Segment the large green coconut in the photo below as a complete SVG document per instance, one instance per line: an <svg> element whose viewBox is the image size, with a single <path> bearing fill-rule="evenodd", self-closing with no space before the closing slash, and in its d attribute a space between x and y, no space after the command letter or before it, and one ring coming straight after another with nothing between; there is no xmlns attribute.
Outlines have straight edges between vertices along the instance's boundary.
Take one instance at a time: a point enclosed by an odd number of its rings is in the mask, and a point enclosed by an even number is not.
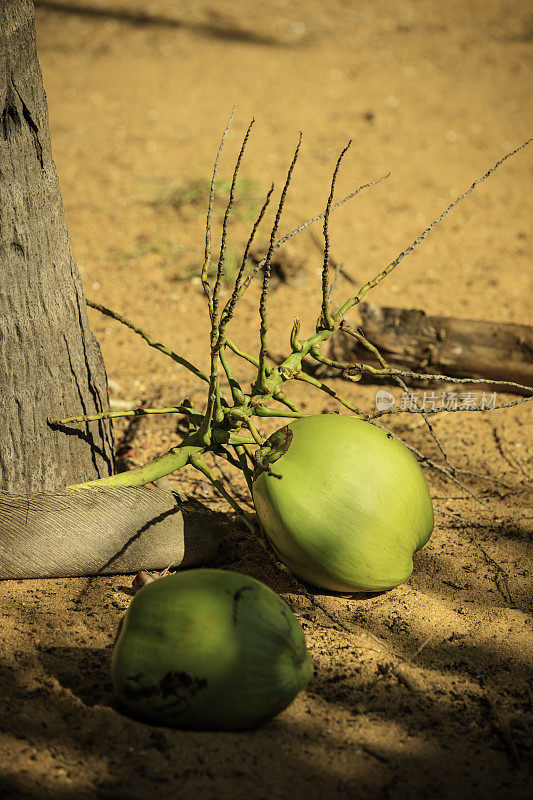
<svg viewBox="0 0 533 800"><path fill-rule="evenodd" d="M413 553L425 545L432 532L434 520L432 503L424 476L417 462L407 448L391 434L365 421L346 415L322 415L301 418L273 434L261 451L261 459L269 463L271 472L258 470L253 481L253 497L256 510L266 535L284 563L298 576L315 585L337 591L380 591L396 586L409 578L413 568Z"/></svg>
<svg viewBox="0 0 533 800"><path fill-rule="evenodd" d="M274 592L259 581L233 572L210 569L197 569L164 577L142 588L134 598L126 614L115 645L112 662L113 686L121 706L132 714L152 723L183 728L233 730L255 726L285 708L308 682L312 673L312 662L307 650L304 635L298 621L286 603Z"/></svg>

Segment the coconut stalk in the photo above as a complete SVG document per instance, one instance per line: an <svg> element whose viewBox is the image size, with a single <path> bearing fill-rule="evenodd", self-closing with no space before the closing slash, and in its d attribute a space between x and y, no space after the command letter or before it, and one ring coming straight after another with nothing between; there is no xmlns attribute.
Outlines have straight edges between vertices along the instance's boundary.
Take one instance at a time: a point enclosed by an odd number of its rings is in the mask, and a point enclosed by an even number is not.
<svg viewBox="0 0 533 800"><path fill-rule="evenodd" d="M296 380L307 384L335 399L342 408L363 419L371 420L389 413L397 413L399 409L367 413L340 395L328 383L309 374L304 368L304 359L311 359L335 372L356 379L366 373L385 380L393 380L407 390L405 381L412 373L390 365L375 346L359 330L353 331L344 320L349 310L361 303L368 293L390 275L450 212L503 164L530 144L528 140L501 158L459 196L383 269L334 310L331 300L337 279L330 281L330 218L332 212L364 190L385 181L387 174L358 187L341 200L334 202L335 187L340 167L350 147L350 141L339 155L334 169L325 210L279 238L278 231L292 177L300 152L301 134L288 167L286 178L280 194L265 256L251 268L247 266L249 253L274 193L274 184L270 187L250 233L229 297L223 302L228 227L235 198L236 182L254 122L249 123L234 167L229 196L222 223L220 250L217 255L214 281L210 276L215 258L212 252L212 217L220 158L233 116L233 112L222 136L213 167L206 222L204 255L201 278L208 311L210 334L210 367L208 375L183 356L161 343L123 315L90 301L88 305L128 327L152 346L186 369L206 385L205 407L199 410L186 401L172 408L139 409L48 419L50 425L55 426L97 421L103 418L167 413L184 415L188 424L188 435L165 453L141 466L105 478L69 485L66 490L85 490L106 487L140 487L191 465L213 484L249 529L255 529L252 520L241 508L236 499L213 474L204 458L206 452L220 457L242 472L250 489L252 472L258 466L271 469L260 463L260 450L264 443L254 420L268 417L289 420L307 416L287 393L287 385ZM289 336L290 353L273 366L267 363L269 327L268 300L272 257L287 241L318 221L322 221L323 261L321 277L321 299L315 330L306 338L300 338L300 324L297 318ZM263 277L259 303L259 323L257 356L240 349L227 333L237 304L260 271ZM324 354L324 348L335 333L342 329L378 361L378 365L337 361ZM438 470L466 490L434 432L429 417L429 413L442 413L447 409L423 410L414 400L409 412L421 414L443 457L443 463L434 462L415 450L419 461ZM240 384L232 366L236 358L255 366L256 376L248 392ZM505 380L484 380L494 386L520 388L528 397L491 407L505 408L527 401L533 391L532 387ZM229 395L224 395L220 383L220 375L225 375L230 387ZM472 384L472 378L465 377L454 380ZM424 375L427 380L440 380L442 376Z"/></svg>
<svg viewBox="0 0 533 800"><path fill-rule="evenodd" d="M310 599L336 626L357 637L366 635L385 657L393 675L405 681L406 668L401 659L378 637L347 625L318 601L285 565L281 564L268 539L258 528L254 519L241 508L235 491L218 479L206 462L205 455L210 454L241 471L251 494L254 477L263 472L275 479L277 474L268 462L269 447L256 427L256 420L268 417L279 419L281 424L307 416L288 394L288 384L296 379L336 400L340 407L358 418L377 424L377 417L400 412L400 408L367 413L337 393L328 383L308 373L303 362L310 359L336 373L356 380L366 372L378 379L395 382L408 392L405 381L412 373L392 366L360 330L351 329L345 318L349 310L361 303L368 293L390 275L449 213L507 160L517 154L529 144L528 140L501 158L459 196L383 269L334 309L332 299L340 268L336 269L334 280L330 280L331 261L329 224L331 213L364 190L385 180L386 175L359 186L341 200L334 202L335 185L340 167L350 147L350 141L338 156L324 210L278 239L279 224L300 150L301 134L289 165L285 181L280 194L265 256L251 268L247 266L250 250L274 194L274 185L270 187L250 233L229 297L223 303L222 290L224 283L228 226L234 201L237 178L254 122L248 126L235 164L228 201L222 223L221 240L213 282L212 218L219 162L233 113L223 134L214 163L206 221L204 259L200 275L207 306L210 332L210 365L208 374L122 315L88 300L88 305L125 325L155 348L189 371L206 386L205 405L199 410L186 400L172 408L136 409L47 420L53 426L92 422L111 414L115 417L166 413L183 415L187 424L188 434L165 454L131 470L102 479L66 486L66 492L87 493L112 487L142 487L190 464L211 482L248 529L256 535L277 567L289 574L298 592ZM315 330L306 338L300 338L300 322L296 319L289 337L290 352L273 366L267 362L269 329L268 302L272 257L287 241L318 221L322 221L323 261L321 276L321 300ZM237 304L261 270L262 282L259 304L259 327L256 355L241 349L227 333ZM487 504L462 482L462 475L470 473L453 466L432 426L431 413L444 413L445 408L428 411L420 407L412 394L412 403L407 411L420 414L442 457L438 462L406 444L421 465L435 470L470 494L478 503ZM332 336L342 329L379 364L338 362L323 353ZM236 376L234 365L239 359L255 367L255 377L249 390L245 390ZM491 386L518 386L529 396L510 402L491 406L488 410L513 406L531 399L533 387L502 380L490 380ZM227 379L230 391L224 395L220 381L221 374ZM473 383L472 378L458 377L455 382ZM423 375L426 380L440 380L442 376ZM492 480L491 476L476 475L477 478Z"/></svg>

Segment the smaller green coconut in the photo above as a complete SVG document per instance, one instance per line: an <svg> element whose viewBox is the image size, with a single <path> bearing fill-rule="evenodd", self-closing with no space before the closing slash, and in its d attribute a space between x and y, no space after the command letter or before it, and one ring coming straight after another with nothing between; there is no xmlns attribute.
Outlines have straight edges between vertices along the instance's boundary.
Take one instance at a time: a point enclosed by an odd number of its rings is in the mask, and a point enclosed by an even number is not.
<svg viewBox="0 0 533 800"><path fill-rule="evenodd" d="M168 576L147 585L136 594L125 616L116 641L112 661L113 688L122 708L145 721L173 727L210 730L236 730L256 726L284 709L308 682L312 674L312 663L299 622L285 602L274 592L259 581L233 572L210 569L197 569Z"/></svg>

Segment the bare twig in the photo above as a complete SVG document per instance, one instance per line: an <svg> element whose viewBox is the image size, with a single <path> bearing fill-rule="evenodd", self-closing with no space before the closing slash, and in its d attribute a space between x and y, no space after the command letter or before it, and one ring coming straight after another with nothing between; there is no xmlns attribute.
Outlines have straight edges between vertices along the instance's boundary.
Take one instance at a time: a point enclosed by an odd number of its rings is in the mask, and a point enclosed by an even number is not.
<svg viewBox="0 0 533 800"><path fill-rule="evenodd" d="M416 406L419 410L429 432L446 462L452 471L454 470L443 447L423 409L419 408L415 398L409 391L408 387L400 376L392 374L391 367L375 345L374 345L359 331L353 329L343 321L341 324L342 329L348 333L353 337L365 348L370 352L372 352L385 371L391 374L393 378L401 387L414 401Z"/></svg>
<svg viewBox="0 0 533 800"><path fill-rule="evenodd" d="M406 447L415 455L420 462L440 472L457 485L479 503L484 506L488 507L487 503L479 497L468 487L446 466L434 461L413 446L402 440L401 440Z"/></svg>
<svg viewBox="0 0 533 800"><path fill-rule="evenodd" d="M234 287L231 295L225 307L221 317L220 332L220 336L223 336L226 326L233 316L236 303L239 297L239 292L250 248L252 244L259 226L263 218L270 201L274 188L274 184L272 183L260 212L254 223L253 227L245 247L239 270L236 277Z"/></svg>
<svg viewBox="0 0 533 800"><path fill-rule="evenodd" d="M177 413L201 419L202 415L198 412L196 412L189 406L180 406L164 408L146 408L142 406L135 409L120 411L111 411L101 412L94 414L69 417L58 419L50 417L47 420L50 425L60 425L77 423L95 421L105 419L112 419L126 417L139 417L147 415L173 414Z"/></svg>
<svg viewBox="0 0 533 800"><path fill-rule="evenodd" d="M219 334L219 327L218 314L220 289L225 270L225 264L227 233L230 212L234 201L235 189L238 174L242 160L251 131L255 121L256 120L252 119L245 134L234 168L228 201L223 218L219 259L218 262L216 279L212 297L213 309L213 319L212 346L219 350L222 344L222 340Z"/></svg>
<svg viewBox="0 0 533 800"><path fill-rule="evenodd" d="M260 299L259 312L260 310L260 345L258 375L258 388L265 389L266 375L267 334L268 330L267 305L267 298L270 275L271 258L275 247L275 240L289 185L291 181L293 171L298 157L302 139L302 135L300 132L298 143L288 171L286 179L281 195L274 223L271 232L269 247L264 259L263 272L263 284Z"/></svg>
<svg viewBox="0 0 533 800"><path fill-rule="evenodd" d="M454 467L455 472L471 476L487 482L490 482L512 492L518 492L523 491L490 475L484 473L480 473L464 468Z"/></svg>
<svg viewBox="0 0 533 800"><path fill-rule="evenodd" d="M529 482L529 477L521 464L515 459L505 452L502 440L497 430L496 426L492 426L493 437L499 452L502 457L513 470L520 472L525 480Z"/></svg>
<svg viewBox="0 0 533 800"><path fill-rule="evenodd" d="M481 552L487 564L495 568L496 574L495 583L498 590L506 602L508 602L515 607L515 603L510 591L508 584L509 575L505 569L487 552L477 539L467 533L467 537L470 543ZM439 513L451 517L464 529L470 526L480 528L492 528L495 526L473 520L466 519L460 514L456 512L451 512L441 508L434 509ZM500 580L498 582L498 575Z"/></svg>
<svg viewBox="0 0 533 800"><path fill-rule="evenodd" d="M465 377L461 378L440 374L430 374L413 372L406 370L401 370L394 368L390 368L390 374L395 374L403 377L407 377L419 380L429 380L446 382L454 384L488 384L496 386L503 386L512 387L531 392L533 395L533 386L529 386L512 381L500 380L485 378L471 378Z"/></svg>
<svg viewBox="0 0 533 800"><path fill-rule="evenodd" d="M434 511L446 516L452 517L453 519L464 527L466 525L483 529L494 529L494 523L484 523L477 520L467 519L457 512L454 512L434 506Z"/></svg>
<svg viewBox="0 0 533 800"><path fill-rule="evenodd" d="M208 300L210 312L212 307L212 296L211 287L208 280L208 274L211 257L211 223L214 203L216 178L221 155L223 147L236 111L236 107L234 105L230 118L222 135L213 168L210 188L210 192L206 222L205 250L204 257L204 262L201 272L201 279L205 294Z"/></svg>
<svg viewBox="0 0 533 800"><path fill-rule="evenodd" d="M332 177L330 190L324 214L323 228L324 244L323 253L322 284L322 305L321 324L332 331L335 326L329 310L330 299L329 276L330 243L329 232L329 220L337 177L342 160L351 145L351 139L340 154L337 160L335 168Z"/></svg>
<svg viewBox="0 0 533 800"><path fill-rule="evenodd" d="M356 296L348 299L335 315L335 319L340 322L344 317L349 309L361 301L368 291L376 286L395 269L402 260L408 255L424 240L434 227L440 223L448 213L472 192L479 184L487 179L491 175L508 159L516 154L530 144L533 139L530 138L512 151L506 154L500 159L482 176L473 182L471 186L454 200L424 231L387 266L372 279L363 285Z"/></svg>
<svg viewBox="0 0 533 800"><path fill-rule="evenodd" d="M158 350L171 358L177 363L183 366L203 381L209 383L209 377L186 359L180 356L170 349L161 343L156 341L145 331L123 316L99 304L86 300L88 306L97 310L101 313L118 321L139 335L152 347Z"/></svg>
<svg viewBox="0 0 533 800"><path fill-rule="evenodd" d="M513 407L533 400L533 397L526 397L505 403L492 405L487 407L471 406L468 405L463 407L451 408L444 407L433 409L425 409L424 414L454 413L457 412L487 412L500 409ZM420 413L420 409L417 407L413 409L409 408L395 408L387 409L375 412L367 417L371 420L388 415L402 413Z"/></svg>
<svg viewBox="0 0 533 800"><path fill-rule="evenodd" d="M314 223L323 219L325 212L323 212L311 218L290 232L284 235L273 247L272 253L276 252L284 244L292 238L306 229ZM334 211L348 201L352 199L365 189L381 183L389 177L390 173L360 186L331 207L330 211ZM266 256L258 262L250 272L241 287L240 294L244 293L251 283L258 271L264 267Z"/></svg>

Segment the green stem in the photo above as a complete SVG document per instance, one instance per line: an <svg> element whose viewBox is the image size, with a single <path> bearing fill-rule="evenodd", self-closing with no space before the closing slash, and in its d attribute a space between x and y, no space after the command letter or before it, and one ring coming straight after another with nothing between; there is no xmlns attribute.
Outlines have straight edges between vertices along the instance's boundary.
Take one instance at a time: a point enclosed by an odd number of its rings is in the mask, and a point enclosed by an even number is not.
<svg viewBox="0 0 533 800"><path fill-rule="evenodd" d="M212 436L213 420L216 422L221 422L223 418L220 393L220 386L218 378L218 355L212 344L211 351L211 364L208 399L206 412L198 431L198 435L206 445L210 444Z"/></svg>
<svg viewBox="0 0 533 800"><path fill-rule="evenodd" d="M286 406L290 410L294 412L299 415L305 416L298 407L284 392L278 392L273 395L273 399Z"/></svg>
<svg viewBox="0 0 533 800"><path fill-rule="evenodd" d="M234 376L224 350L224 346L223 345L219 352L219 358L228 380L233 400L236 405L240 405L244 403L245 397L240 385Z"/></svg>
<svg viewBox="0 0 533 800"><path fill-rule="evenodd" d="M233 351L236 355L240 357L244 360L250 363L257 368L259 367L259 361L253 356L238 348L236 344L230 339L226 337L225 342L229 349Z"/></svg>
<svg viewBox="0 0 533 800"><path fill-rule="evenodd" d="M252 533L256 534L255 527L248 517L231 495L227 491L221 482L214 474L203 460L196 456L191 456L189 463L208 478L218 491L227 501L235 511L240 518Z"/></svg>
<svg viewBox="0 0 533 800"><path fill-rule="evenodd" d="M252 436L256 444L262 447L264 442L256 428L253 422L250 418L246 418L243 424L249 429Z"/></svg>
<svg viewBox="0 0 533 800"><path fill-rule="evenodd" d="M204 452L206 448L201 445L182 443L165 454L137 468L105 478L67 486L68 489L97 489L101 487L116 487L123 486L138 487L154 481L171 473L183 467L190 462L191 458Z"/></svg>
<svg viewBox="0 0 533 800"><path fill-rule="evenodd" d="M329 220L330 213L333 200L335 186L337 177L341 162L351 144L351 139L338 157L331 183L331 187L324 216L323 228L324 242L324 255L322 273L322 294L321 325L330 330L334 330L336 325L330 311L329 265L330 259Z"/></svg>
<svg viewBox="0 0 533 800"><path fill-rule="evenodd" d="M326 384L303 372L301 372L295 376L296 380L302 381L314 386L323 391L349 410L361 417L366 418L365 414L362 410L355 406L338 394Z"/></svg>
<svg viewBox="0 0 533 800"><path fill-rule="evenodd" d="M246 454L246 452L243 445L235 445L235 451L239 461L240 467L243 473L246 480L247 485L251 496L252 494L252 473L248 465Z"/></svg>
<svg viewBox="0 0 533 800"><path fill-rule="evenodd" d="M261 417L292 418L302 418L308 415L300 411L286 411L279 409L270 408L263 406L257 406L254 410L254 415Z"/></svg>
<svg viewBox="0 0 533 800"><path fill-rule="evenodd" d="M199 421L203 418L201 414L186 406L175 406L177 407L159 408L145 408L141 407L131 410L102 412L94 414L69 417L58 419L50 417L47 420L50 425L59 425L95 421L103 419L112 419L124 417L139 416L159 414L181 413Z"/></svg>
<svg viewBox="0 0 533 800"><path fill-rule="evenodd" d="M235 114L236 109L234 105L230 118L222 135L213 168L210 188L210 192L206 222L206 231L205 242L204 261L201 272L201 279L204 291L208 301L209 311L211 319L213 315L213 306L212 291L208 279L208 274L211 261L211 223L214 203L216 178L221 155L225 141Z"/></svg>
<svg viewBox="0 0 533 800"><path fill-rule="evenodd" d="M241 466L238 460L224 447L220 446L212 455L218 457L225 460L235 468L240 470ZM220 470L220 467L217 463L217 465Z"/></svg>
<svg viewBox="0 0 533 800"><path fill-rule="evenodd" d="M283 208L295 165L298 157L302 140L302 135L300 131L298 143L285 180L271 232L269 246L265 258L263 270L263 281L259 304L260 324L260 344L258 373L256 385L260 393L265 394L269 392L267 384L268 371L266 366L268 331L269 326L267 310L267 297L270 278L272 253L274 249L276 236Z"/></svg>
<svg viewBox="0 0 533 800"><path fill-rule="evenodd" d="M290 343L292 352L300 352L302 348L302 343L298 337L300 329L300 320L297 318L295 318L291 331L290 338Z"/></svg>
<svg viewBox="0 0 533 800"><path fill-rule="evenodd" d="M237 445L251 445L256 444L255 439L251 436L241 436L237 434L230 433L224 443L232 446Z"/></svg>
<svg viewBox="0 0 533 800"><path fill-rule="evenodd" d="M342 322L340 326L342 330L350 335L358 341L364 348L373 353L376 358L379 362L384 370L391 371L391 368L376 346L371 343L364 335L357 330L352 329L347 323ZM374 372L375 374L381 374L378 370L374 371L376 369L369 366L369 369L364 371ZM362 367L365 365L356 365Z"/></svg>
<svg viewBox="0 0 533 800"><path fill-rule="evenodd" d="M338 362L334 360L330 359L322 354L318 346L316 346L311 349L310 354L315 360L327 366L343 371L354 365L348 363Z"/></svg>
<svg viewBox="0 0 533 800"><path fill-rule="evenodd" d="M274 188L274 184L272 184L267 194L266 199L255 222L245 247L240 267L236 276L233 290L230 297L225 306L221 316L221 324L220 329L222 336L225 332L227 323L232 319L236 304L239 298L239 291L244 273L249 252L259 226L262 220L269 203Z"/></svg>

